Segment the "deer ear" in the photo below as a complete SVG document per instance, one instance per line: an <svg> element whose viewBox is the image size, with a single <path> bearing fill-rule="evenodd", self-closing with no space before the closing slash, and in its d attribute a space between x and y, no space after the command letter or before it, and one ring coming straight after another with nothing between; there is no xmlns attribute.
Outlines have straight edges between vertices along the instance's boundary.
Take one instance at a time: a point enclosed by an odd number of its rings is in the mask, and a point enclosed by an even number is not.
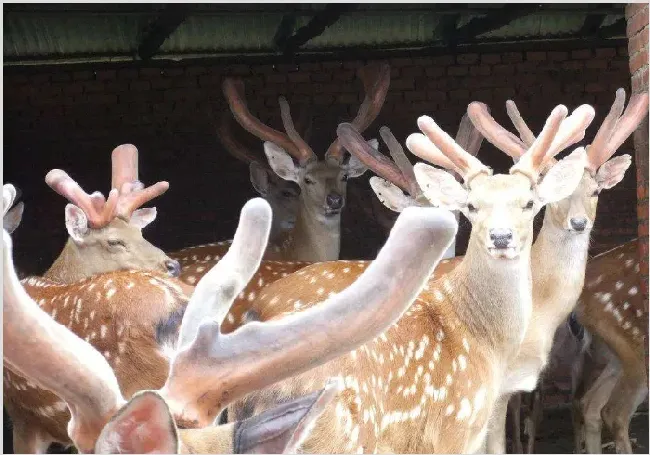
<svg viewBox="0 0 650 455"><path fill-rule="evenodd" d="M248 419L236 423L233 438L234 453L296 453L299 447L309 435L317 419L321 415L338 392L338 385L329 384L326 388L286 403L282 404Z"/></svg>
<svg viewBox="0 0 650 455"><path fill-rule="evenodd" d="M179 442L177 429L168 407L162 397L153 391L144 391L134 395L129 402L118 411L105 426L102 430L95 446L95 453L179 453Z"/></svg>
<svg viewBox="0 0 650 455"><path fill-rule="evenodd" d="M467 202L468 194L467 190L447 171L433 167L424 163L419 162L415 164L414 171L416 179L424 195L434 207L444 208L451 211L460 210L464 208Z"/></svg>
<svg viewBox="0 0 650 455"><path fill-rule="evenodd" d="M3 220L3 228L10 234L14 232L21 222L24 210L24 204L21 200L17 205L13 207L4 215Z"/></svg>
<svg viewBox="0 0 650 455"><path fill-rule="evenodd" d="M88 221L86 216L82 209L72 204L67 204L65 208L65 222L68 233L75 243L82 243L84 238L88 233Z"/></svg>
<svg viewBox="0 0 650 455"><path fill-rule="evenodd" d="M300 183L301 173L301 169L294 162L292 157L282 148L271 142L264 142L264 150L271 167L276 174L283 179Z"/></svg>
<svg viewBox="0 0 650 455"><path fill-rule="evenodd" d="M269 191L269 177L267 169L266 169L257 162L251 162L249 166L250 176L250 180L256 192L263 197L267 196Z"/></svg>
<svg viewBox="0 0 650 455"><path fill-rule="evenodd" d="M584 174L584 169L587 162L587 156L583 147L575 149L570 155L561 160L550 169L538 185L536 190L537 196L542 205L555 202L569 197L575 190L580 182Z"/></svg>
<svg viewBox="0 0 650 455"><path fill-rule="evenodd" d="M133 212L128 223L142 230L148 225L156 219L157 214L157 210L154 206L150 208L144 208L138 209Z"/></svg>
<svg viewBox="0 0 650 455"><path fill-rule="evenodd" d="M632 159L630 155L624 154L613 158L604 163L598 170L596 176L596 181L600 190L612 188L622 180L626 171L631 166Z"/></svg>
<svg viewBox="0 0 650 455"><path fill-rule="evenodd" d="M374 176L370 178L369 182L371 187L382 204L391 210L398 213L402 212L405 208L418 205L413 198L405 194L400 188L389 182L379 177Z"/></svg>

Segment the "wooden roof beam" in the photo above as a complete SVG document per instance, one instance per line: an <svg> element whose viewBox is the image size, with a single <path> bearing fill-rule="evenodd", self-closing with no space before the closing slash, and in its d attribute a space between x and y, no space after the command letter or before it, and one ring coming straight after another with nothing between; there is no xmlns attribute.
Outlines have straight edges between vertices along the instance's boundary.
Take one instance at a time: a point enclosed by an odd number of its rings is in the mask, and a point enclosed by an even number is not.
<svg viewBox="0 0 650 455"><path fill-rule="evenodd" d="M168 37L183 23L190 11L190 6L186 4L167 4L154 20L143 29L141 38L137 50L137 57L143 60L148 60L155 55Z"/></svg>

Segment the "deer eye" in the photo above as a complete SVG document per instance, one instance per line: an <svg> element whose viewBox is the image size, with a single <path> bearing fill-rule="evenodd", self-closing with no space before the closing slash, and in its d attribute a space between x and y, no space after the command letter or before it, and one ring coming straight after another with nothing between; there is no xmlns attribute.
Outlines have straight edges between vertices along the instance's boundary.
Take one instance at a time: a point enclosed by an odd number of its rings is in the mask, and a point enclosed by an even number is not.
<svg viewBox="0 0 650 455"><path fill-rule="evenodd" d="M315 181L309 177L305 177L304 180L306 184L311 185L315 183Z"/></svg>
<svg viewBox="0 0 650 455"><path fill-rule="evenodd" d="M281 193L284 198L289 198L294 197L294 193L288 190L283 190L282 193Z"/></svg>
<svg viewBox="0 0 650 455"><path fill-rule="evenodd" d="M529 200L525 207L524 208L525 210L529 210L533 208L534 202L533 200Z"/></svg>
<svg viewBox="0 0 650 455"><path fill-rule="evenodd" d="M472 204L470 203L468 203L467 208L470 213L474 213L477 212L478 209Z"/></svg>
<svg viewBox="0 0 650 455"><path fill-rule="evenodd" d="M348 181L349 176L347 175L349 174L343 174L341 178L341 181L345 182Z"/></svg>
<svg viewBox="0 0 650 455"><path fill-rule="evenodd" d="M600 189L595 190L592 194L592 197L598 197L600 193Z"/></svg>
<svg viewBox="0 0 650 455"><path fill-rule="evenodd" d="M122 247L126 247L126 245L124 241L117 239L109 239L107 242L109 246L114 247L118 247L116 246Z"/></svg>

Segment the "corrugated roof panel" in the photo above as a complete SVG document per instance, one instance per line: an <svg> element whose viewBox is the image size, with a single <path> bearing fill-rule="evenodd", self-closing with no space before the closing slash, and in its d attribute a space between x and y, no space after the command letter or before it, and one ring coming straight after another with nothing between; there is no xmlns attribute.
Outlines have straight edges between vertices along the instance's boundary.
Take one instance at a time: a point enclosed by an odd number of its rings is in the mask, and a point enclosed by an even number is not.
<svg viewBox="0 0 650 455"><path fill-rule="evenodd" d="M133 51L142 22L142 17L137 15L78 15L68 16L59 14L49 15L18 14L13 13L5 16L3 35L3 52L5 57L20 56L33 56L89 54L127 54Z"/></svg>
<svg viewBox="0 0 650 455"><path fill-rule="evenodd" d="M563 14L555 14L551 15L543 13L532 14L532 15L517 19L505 26L487 33L479 35L480 38L503 38L520 37L541 36L539 37L567 34L578 32L584 23L584 14L567 13Z"/></svg>

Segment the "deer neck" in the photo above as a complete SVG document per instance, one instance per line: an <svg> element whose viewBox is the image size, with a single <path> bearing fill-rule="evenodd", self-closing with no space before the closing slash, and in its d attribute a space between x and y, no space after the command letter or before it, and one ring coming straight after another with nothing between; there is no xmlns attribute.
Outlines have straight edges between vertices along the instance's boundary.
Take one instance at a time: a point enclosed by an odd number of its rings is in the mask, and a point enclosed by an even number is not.
<svg viewBox="0 0 650 455"><path fill-rule="evenodd" d="M545 316L539 320L554 325L550 330L554 332L557 327L568 315L573 308L582 290L583 286L588 254L590 235L589 231L578 233L568 231L557 226L546 211L543 224L537 239L532 248L531 259L533 278L533 304L536 312Z"/></svg>
<svg viewBox="0 0 650 455"><path fill-rule="evenodd" d="M82 267L78 266L82 263L82 259L77 248L73 243L72 239L68 238L65 246L60 254L49 269L45 273L42 277L64 284L72 283L85 278L89 275L81 272Z"/></svg>
<svg viewBox="0 0 650 455"><path fill-rule="evenodd" d="M469 332L479 340L485 340L498 354L505 354L506 359L515 354L522 340L530 320L532 311L532 285L530 259L531 240L527 241L518 258L507 260L491 258L471 237L465 258L448 277L452 289L447 289L447 296L451 301L452 307ZM528 239L532 239L532 229Z"/></svg>
<svg viewBox="0 0 650 455"><path fill-rule="evenodd" d="M321 262L336 260L339 258L340 245L340 222L341 216L337 215L329 218L323 218L322 215L316 215L304 207L302 205L297 216L295 228L292 232L290 241L285 242L284 251L284 255L287 260Z"/></svg>

